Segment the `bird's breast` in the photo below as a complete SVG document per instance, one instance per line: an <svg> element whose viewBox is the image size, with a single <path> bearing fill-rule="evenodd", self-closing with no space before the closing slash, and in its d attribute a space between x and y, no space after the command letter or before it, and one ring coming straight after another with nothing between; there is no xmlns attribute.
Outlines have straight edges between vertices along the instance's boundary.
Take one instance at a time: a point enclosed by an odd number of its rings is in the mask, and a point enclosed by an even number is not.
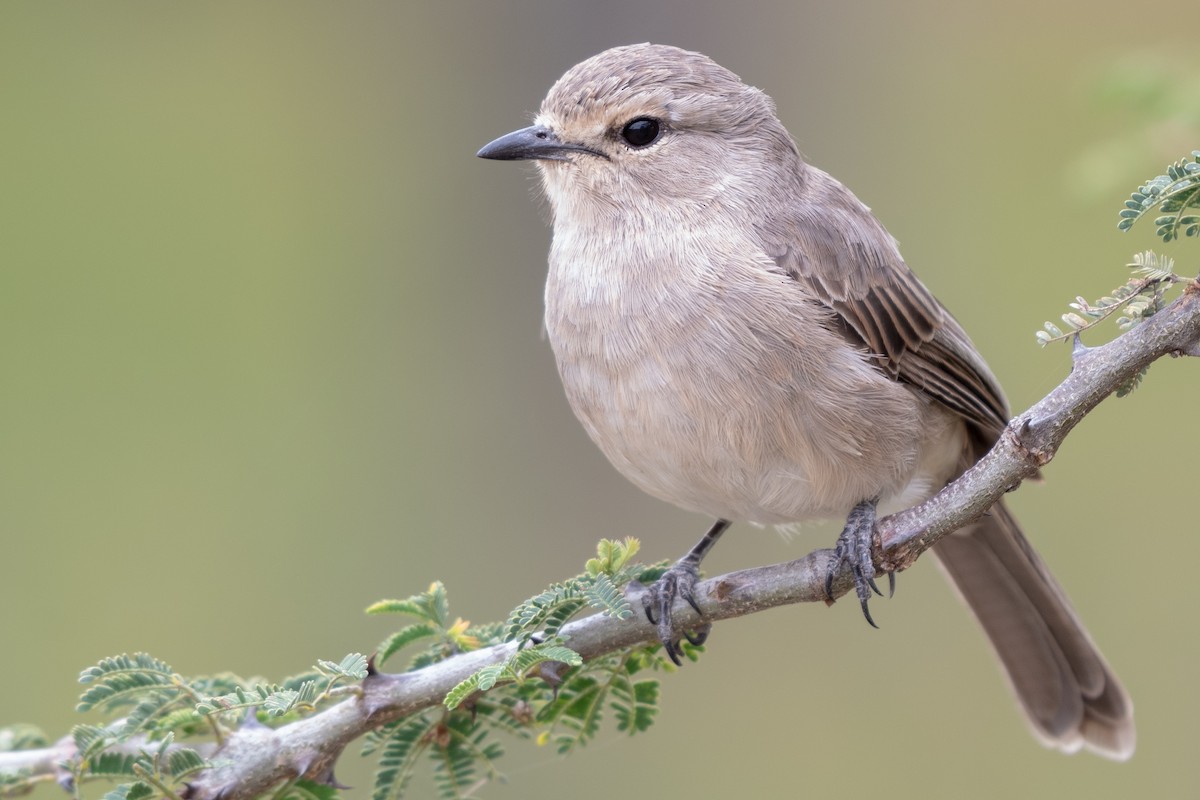
<svg viewBox="0 0 1200 800"><path fill-rule="evenodd" d="M767 258L747 260L725 236L700 247L679 240L667 251L637 250L617 240L601 247L556 230L546 291L546 326L569 402L589 434L618 470L646 492L684 507L722 518L776 524L840 515L861 500L897 491L909 482L920 449L914 435L922 404L910 391L882 375L856 350L824 324L826 312L787 277L770 271ZM742 242L741 253L757 250Z"/></svg>

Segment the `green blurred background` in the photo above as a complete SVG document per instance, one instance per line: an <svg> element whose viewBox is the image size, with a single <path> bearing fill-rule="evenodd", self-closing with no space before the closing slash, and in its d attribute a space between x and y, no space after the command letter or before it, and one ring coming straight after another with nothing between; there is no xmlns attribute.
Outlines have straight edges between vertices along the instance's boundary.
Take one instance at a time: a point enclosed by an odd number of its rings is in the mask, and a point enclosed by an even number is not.
<svg viewBox="0 0 1200 800"><path fill-rule="evenodd" d="M569 66L609 46L652 39L703 51L770 93L808 158L849 184L901 241L907 260L971 332L1019 409L1042 397L1069 369L1065 348L1038 349L1032 332L1077 294L1097 297L1122 281L1130 253L1157 243L1148 227L1119 235L1115 215L1127 191L1200 144L1195 0L1159 4L677 2L540 2L3 4L0 8L0 559L0 724L29 721L58 736L75 723L76 673L105 655L146 649L186 674L225 670L275 679L353 650L370 651L395 622L361 615L367 603L446 581L455 613L476 621L502 617L518 600L579 569L600 536L640 535L648 558L677 557L707 522L642 495L611 470L570 415L539 327L548 233L531 168L475 160L479 145L528 121L548 86ZM1135 396L1102 406L1072 437L1039 486L1024 487L1012 502L1136 700L1140 750L1128 765L1044 751L1030 739L981 638L928 562L902 576L897 597L874 608L883 630L868 629L853 603L781 609L718 627L707 657L666 682L661 720L646 737L628 740L608 727L595 744L567 761L531 744L513 743L489 798L815 796L880 787L892 797L1193 797L1200 769L1191 565L1200 557L1193 516L1196 433L1184 414L1200 386L1196 364L1161 363ZM788 559L833 541L829 526L789 543L773 533L739 527L706 564L710 572ZM338 774L366 797L370 771L353 752ZM1194 271L1198 250L1192 242L1166 249Z"/></svg>

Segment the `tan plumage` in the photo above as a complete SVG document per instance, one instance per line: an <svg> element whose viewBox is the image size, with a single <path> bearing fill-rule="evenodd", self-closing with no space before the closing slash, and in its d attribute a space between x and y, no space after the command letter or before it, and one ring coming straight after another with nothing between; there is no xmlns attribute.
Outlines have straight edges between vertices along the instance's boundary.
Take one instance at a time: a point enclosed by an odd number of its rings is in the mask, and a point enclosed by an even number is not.
<svg viewBox="0 0 1200 800"><path fill-rule="evenodd" d="M532 128L503 137L480 152L488 158L536 158L555 219L546 294L546 326L570 403L589 434L622 473L653 496L724 519L777 525L845 515L858 504L877 499L885 511L907 507L930 496L987 451L1005 425L1009 410L999 385L961 327L910 271L892 238L864 205L832 177L804 163L768 97L701 54L649 44L611 49L569 70L550 91ZM983 520L935 547L949 577L982 624L1040 741L1068 752L1085 747L1112 758L1127 758L1135 746L1131 703L1056 583L1002 503ZM637 119L653 122L653 140L631 143L626 126Z"/></svg>

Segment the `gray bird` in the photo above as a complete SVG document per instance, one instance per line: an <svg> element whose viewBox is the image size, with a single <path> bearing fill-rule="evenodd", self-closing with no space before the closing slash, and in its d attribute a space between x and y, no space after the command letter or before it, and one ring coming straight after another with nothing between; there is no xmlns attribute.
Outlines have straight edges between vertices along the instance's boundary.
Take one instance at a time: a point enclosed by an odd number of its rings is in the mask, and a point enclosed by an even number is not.
<svg viewBox="0 0 1200 800"><path fill-rule="evenodd" d="M875 516L919 504L965 470L992 446L1010 417L1002 389L964 331L904 263L895 241L849 189L803 160L768 96L701 54L657 44L612 48L570 69L550 90L533 125L497 139L478 152L482 158L535 160L553 213L553 234L545 296L545 324L569 403L593 440L622 474L651 495L718 520L701 541L648 590L646 611L673 659L681 637L670 616L676 596L690 602L700 560L733 520L781 526L825 518L848 519L836 549L838 568L849 565L864 612L875 584L870 549ZM992 644L1034 733L1043 744L1071 753L1084 747L1116 760L1130 757L1136 744L1131 702L1061 590L1002 501L985 518L941 540L933 551Z"/></svg>

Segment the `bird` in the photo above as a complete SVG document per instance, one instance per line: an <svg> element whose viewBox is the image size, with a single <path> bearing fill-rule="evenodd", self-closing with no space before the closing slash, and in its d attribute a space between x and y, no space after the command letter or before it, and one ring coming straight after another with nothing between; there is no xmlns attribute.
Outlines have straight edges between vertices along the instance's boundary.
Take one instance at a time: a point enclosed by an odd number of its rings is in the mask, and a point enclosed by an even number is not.
<svg viewBox="0 0 1200 800"><path fill-rule="evenodd" d="M784 527L821 519L845 519L826 587L838 569L850 569L866 620L874 625L866 601L877 591L870 541L877 516L915 505L939 491L991 449L1010 417L1002 388L960 324L911 271L894 240L867 206L832 176L805 161L768 95L701 53L648 42L608 49L570 68L550 89L531 125L498 138L477 152L484 159L534 161L551 211L553 229L545 294L545 328L569 404L591 438L617 470L646 493L716 520L702 539L642 595L646 613L669 656L678 662L682 636L700 642L708 629L678 630L670 610L678 597L699 610L693 592L701 560L734 521ZM1042 744L1066 752L1085 749L1118 761L1132 756L1136 740L1131 699L1098 649L1063 591L1002 499L986 516L939 541L931 550L990 642L1033 733Z"/></svg>

